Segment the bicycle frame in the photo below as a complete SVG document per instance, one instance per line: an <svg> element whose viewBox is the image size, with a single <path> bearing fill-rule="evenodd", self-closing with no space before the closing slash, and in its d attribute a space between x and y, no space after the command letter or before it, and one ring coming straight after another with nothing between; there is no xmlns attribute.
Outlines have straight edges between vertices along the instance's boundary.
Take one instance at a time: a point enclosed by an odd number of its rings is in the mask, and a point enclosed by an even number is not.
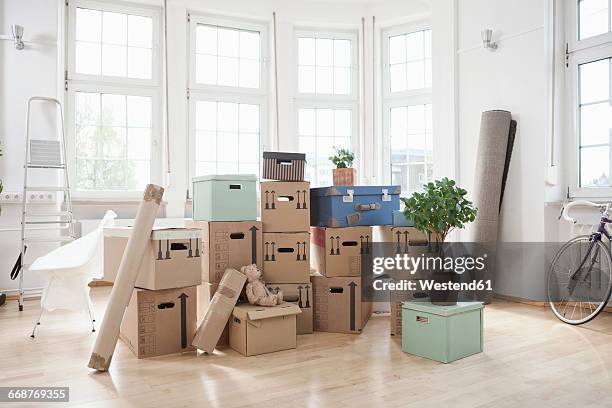
<svg viewBox="0 0 612 408"><path fill-rule="evenodd" d="M602 234L610 241L612 236L607 230L606 225L612 223L612 219L608 218L607 214L606 214L600 218L600 222L596 231L591 234L590 242L589 247L586 253L577 269L572 273L569 280L568 285L573 281L578 273L582 268L586 262L589 257L594 246L597 241L601 241ZM587 272L587 275L591 273L595 261L593 260ZM597 256L597 252L594 257L595 260Z"/></svg>

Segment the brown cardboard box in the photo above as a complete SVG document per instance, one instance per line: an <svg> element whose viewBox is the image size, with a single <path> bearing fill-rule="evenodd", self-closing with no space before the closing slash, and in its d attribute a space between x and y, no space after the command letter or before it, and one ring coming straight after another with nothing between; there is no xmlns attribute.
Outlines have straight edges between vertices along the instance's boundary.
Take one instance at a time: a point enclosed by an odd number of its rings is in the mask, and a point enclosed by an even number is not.
<svg viewBox="0 0 612 408"><path fill-rule="evenodd" d="M202 322L214 295L218 287L218 284L212 284L204 281L201 285L197 286L197 322L199 326ZM229 322L225 327L223 331L219 340L216 345L217 347L221 346L225 346L229 345Z"/></svg>
<svg viewBox="0 0 612 408"><path fill-rule="evenodd" d="M291 303L283 303L273 307L265 307L246 304L239 305L234 308L230 322L230 345L233 349L246 356L250 356L295 348L297 344L296 333L296 317L300 312L299 306Z"/></svg>
<svg viewBox="0 0 612 408"><path fill-rule="evenodd" d="M201 249L202 265L202 281L218 284L226 269L230 268L239 270L243 266L254 263L262 269L262 224L258 221L215 222L211 221L189 221L185 223L189 227L202 229L202 245Z"/></svg>
<svg viewBox="0 0 612 408"><path fill-rule="evenodd" d="M202 321L198 327L196 334L193 340L192 345L205 352L211 354L220 339L230 317L233 309L235 305L246 281L246 276L237 270L231 269L227 269L221 280Z"/></svg>
<svg viewBox="0 0 612 408"><path fill-rule="evenodd" d="M263 259L263 280L268 283L284 283L288 282L297 283L309 283L310 265L309 261L310 257L310 235L308 232L294 233L271 233L265 232L263 235Z"/></svg>
<svg viewBox="0 0 612 408"><path fill-rule="evenodd" d="M131 299L121 324L120 337L138 358L151 357L192 350L191 343L196 330L196 286L191 287L159 290L134 289Z"/></svg>
<svg viewBox="0 0 612 408"><path fill-rule="evenodd" d="M296 283L274 283L266 285L271 292L276 293L280 290L283 292L283 298L285 302L289 302L298 305L301 311L301 313L296 316L297 334L308 334L313 333L313 299L312 286L308 283L304 284Z"/></svg>
<svg viewBox="0 0 612 408"><path fill-rule="evenodd" d="M312 275L311 279L313 287L314 301L314 331L345 333L360 333L371 316L372 310L371 302L361 302L361 277L327 277L319 275Z"/></svg>
<svg viewBox="0 0 612 408"><path fill-rule="evenodd" d="M197 248L200 238L200 233L197 229L181 228L154 228L152 232L148 247L143 258L135 285L138 288L157 290L193 286L201 284L200 260ZM106 227L104 231L104 280L114 282L128 239L132 231L132 227Z"/></svg>
<svg viewBox="0 0 612 408"><path fill-rule="evenodd" d="M424 233L413 227L380 226L375 226L373 229L374 242L383 242L394 243L396 247L396 253L410 253L411 246L415 246L424 247L428 242L428 238Z"/></svg>
<svg viewBox="0 0 612 408"><path fill-rule="evenodd" d="M397 301L390 301L390 334L393 336L402 336L402 306L403 302Z"/></svg>
<svg viewBox="0 0 612 408"><path fill-rule="evenodd" d="M290 182L269 181L265 182L261 182L261 218L264 232L301 232L308 231L310 226L310 186L309 182Z"/></svg>
<svg viewBox="0 0 612 408"><path fill-rule="evenodd" d="M393 336L402 336L402 306L403 302L415 300L426 301L429 299L426 292L416 291L414 292L394 292L391 294L390 305L390 334Z"/></svg>
<svg viewBox="0 0 612 408"><path fill-rule="evenodd" d="M311 267L323 275L329 277L352 276L361 276L361 255L368 253L371 247L372 237L371 227L361 227L332 228L314 227L311 228Z"/></svg>

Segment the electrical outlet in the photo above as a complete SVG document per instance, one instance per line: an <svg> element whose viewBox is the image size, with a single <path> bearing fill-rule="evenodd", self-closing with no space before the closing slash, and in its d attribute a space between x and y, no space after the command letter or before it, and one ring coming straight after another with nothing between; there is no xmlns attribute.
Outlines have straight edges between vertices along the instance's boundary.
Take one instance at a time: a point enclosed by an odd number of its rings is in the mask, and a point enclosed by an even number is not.
<svg viewBox="0 0 612 408"><path fill-rule="evenodd" d="M40 192L32 191L27 193L27 199L28 203L37 204L53 204L57 202L56 193L52 192ZM23 192L7 192L9 191L0 193L0 203L9 204L14 203L18 204L22 202Z"/></svg>

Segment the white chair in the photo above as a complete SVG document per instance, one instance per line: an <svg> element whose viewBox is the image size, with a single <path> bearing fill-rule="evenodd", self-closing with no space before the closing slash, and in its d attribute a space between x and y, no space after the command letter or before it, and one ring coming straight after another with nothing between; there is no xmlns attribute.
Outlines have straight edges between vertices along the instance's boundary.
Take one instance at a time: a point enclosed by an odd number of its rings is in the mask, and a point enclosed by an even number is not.
<svg viewBox="0 0 612 408"><path fill-rule="evenodd" d="M36 259L28 270L37 272L46 277L47 283L41 298L41 310L30 337L34 338L36 329L40 323L44 310L52 311L58 309L63 309L79 311L87 309L92 325L92 332L95 332L95 322L88 284L93 279L100 279L103 275L103 227L112 226L117 215L112 211L108 211L95 230L80 238L56 249L43 256Z"/></svg>

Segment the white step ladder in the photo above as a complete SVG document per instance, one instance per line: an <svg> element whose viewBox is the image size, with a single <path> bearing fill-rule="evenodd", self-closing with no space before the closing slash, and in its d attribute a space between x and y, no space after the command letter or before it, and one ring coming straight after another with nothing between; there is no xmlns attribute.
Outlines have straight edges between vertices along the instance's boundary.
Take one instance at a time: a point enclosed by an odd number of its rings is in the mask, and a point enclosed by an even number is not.
<svg viewBox="0 0 612 408"><path fill-rule="evenodd" d="M63 112L61 104L58 100L53 98L36 96L29 99L27 108L26 141L24 171L24 182L22 202L21 235L21 251L20 258L22 263L19 278L19 311L23 310L24 291L23 284L23 278L26 267L24 263L26 248L28 244L47 243L62 243L69 242L75 239L73 216L66 156L66 142L64 126ZM31 109L34 102L42 104L53 104L59 113L61 135L56 140L40 139L31 139L30 134ZM28 194L41 191L50 192L63 192L63 202L65 208L61 211L43 212L31 211ZM63 172L63 186L29 186L29 171L33 169L38 169ZM50 236L30 236L32 232L39 233L44 230Z"/></svg>

